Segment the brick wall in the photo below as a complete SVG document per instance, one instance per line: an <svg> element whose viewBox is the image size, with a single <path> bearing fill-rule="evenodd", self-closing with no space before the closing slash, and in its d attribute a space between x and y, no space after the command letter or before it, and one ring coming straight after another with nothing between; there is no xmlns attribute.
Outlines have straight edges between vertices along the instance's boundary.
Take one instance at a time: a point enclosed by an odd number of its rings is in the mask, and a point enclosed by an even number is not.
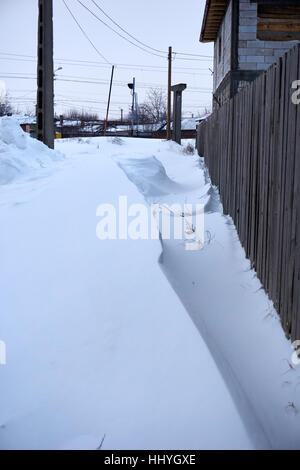
<svg viewBox="0 0 300 470"><path fill-rule="evenodd" d="M257 3L250 3L250 0L240 0L239 5L239 43L238 47L239 59L239 69L244 70L266 70L272 63L276 62L277 58L285 53L298 41L284 42L278 41L274 42L268 41L262 41L257 39Z"/></svg>

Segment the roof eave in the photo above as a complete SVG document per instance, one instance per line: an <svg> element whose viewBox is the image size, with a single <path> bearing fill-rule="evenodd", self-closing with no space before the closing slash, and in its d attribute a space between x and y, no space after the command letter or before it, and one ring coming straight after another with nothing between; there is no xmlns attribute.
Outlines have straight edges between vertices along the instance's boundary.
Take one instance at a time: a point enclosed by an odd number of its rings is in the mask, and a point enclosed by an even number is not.
<svg viewBox="0 0 300 470"><path fill-rule="evenodd" d="M207 19L209 9L211 1L212 0L207 0L206 2L204 14L201 31L200 38L200 42L209 42L204 39L205 30Z"/></svg>
<svg viewBox="0 0 300 470"><path fill-rule="evenodd" d="M206 43L210 42L214 42L216 39L217 35L218 34L211 31L209 33L206 31L209 20L210 8L214 9L215 4L214 0L206 0L206 2L204 14L201 31L200 38L200 42ZM229 0L224 0L224 14L222 14L222 18L220 22L221 25L221 23L228 6L229 2Z"/></svg>

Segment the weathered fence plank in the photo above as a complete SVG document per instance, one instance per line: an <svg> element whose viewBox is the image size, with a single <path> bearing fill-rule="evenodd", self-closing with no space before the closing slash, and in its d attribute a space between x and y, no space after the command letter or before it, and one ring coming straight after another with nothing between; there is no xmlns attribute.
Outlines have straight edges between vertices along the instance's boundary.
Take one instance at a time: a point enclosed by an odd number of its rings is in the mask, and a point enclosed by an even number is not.
<svg viewBox="0 0 300 470"><path fill-rule="evenodd" d="M251 262L280 315L282 324L286 334L294 339L300 339L300 170L300 106L294 105L291 98L293 81L300 79L300 46L297 45L255 80L198 126L197 145L199 154L205 158L213 184L218 186L224 207L224 212L231 215L236 225L241 242Z"/></svg>

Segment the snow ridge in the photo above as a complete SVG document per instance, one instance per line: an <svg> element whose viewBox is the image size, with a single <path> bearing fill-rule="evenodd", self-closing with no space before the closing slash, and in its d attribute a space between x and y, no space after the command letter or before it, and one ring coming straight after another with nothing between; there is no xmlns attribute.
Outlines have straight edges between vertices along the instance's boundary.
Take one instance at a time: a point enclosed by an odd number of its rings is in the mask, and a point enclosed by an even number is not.
<svg viewBox="0 0 300 470"><path fill-rule="evenodd" d="M30 137L27 133L25 133L14 118L10 117L2 117L0 120L0 185L8 184L25 177L30 177L39 173L45 173L46 169L54 166L59 161L64 159L64 156L59 152L51 150L39 141Z"/></svg>

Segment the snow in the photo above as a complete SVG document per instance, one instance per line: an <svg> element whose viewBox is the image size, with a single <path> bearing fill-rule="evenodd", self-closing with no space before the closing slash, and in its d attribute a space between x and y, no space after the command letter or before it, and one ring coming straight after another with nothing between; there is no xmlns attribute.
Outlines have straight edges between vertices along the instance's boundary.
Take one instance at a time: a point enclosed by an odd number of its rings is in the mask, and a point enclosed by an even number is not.
<svg viewBox="0 0 300 470"><path fill-rule="evenodd" d="M60 120L56 122L56 127L58 128L63 127L64 128L69 127L73 127L77 128L80 127L82 131L89 132L91 132L100 127L100 122L98 121L92 121L76 120L64 119L63 121L63 125L61 126Z"/></svg>
<svg viewBox="0 0 300 470"><path fill-rule="evenodd" d="M197 124L196 119L192 118L186 118L182 120L182 130L196 130L196 128Z"/></svg>
<svg viewBox="0 0 300 470"><path fill-rule="evenodd" d="M167 175L164 167L158 159L154 156L150 156L146 158L128 158L120 157L114 157L114 159L118 164L121 169L124 169L129 179L134 183L135 183L141 193L150 200L156 201L156 196L163 194L167 194L178 189L176 184Z"/></svg>
<svg viewBox="0 0 300 470"><path fill-rule="evenodd" d="M82 122L81 120L64 119L63 122L63 126L72 127L76 127L81 126ZM61 125L60 121L57 121L57 127L61 127Z"/></svg>
<svg viewBox="0 0 300 470"><path fill-rule="evenodd" d="M28 134L23 131L15 119L11 117L2 117L0 120L0 185L5 184L24 179L24 177L36 177L42 173L47 174L51 169L54 170L58 163L64 159L63 155L57 151L50 150L40 142L31 138Z"/></svg>
<svg viewBox="0 0 300 470"><path fill-rule="evenodd" d="M212 187L203 161L195 155L187 155L178 144L156 140L101 138L58 140L55 149L67 157L48 173L33 169L34 179L26 172L17 180L0 186L0 243L1 249L0 282L1 299L0 338L7 346L7 366L0 366L1 395L0 408L0 449L95 449L102 444L102 449L216 449L299 448L300 422L298 413L297 368L290 369L288 364L292 351L290 342L286 340L274 310L244 255L231 219L224 216L216 188ZM98 205L108 203L118 207L119 195L126 195L130 204L202 203L205 207L206 246L196 253L184 250L184 244L177 240L99 240L96 235ZM21 151L14 143L6 144L13 156ZM42 156L48 150L40 146Z"/></svg>
<svg viewBox="0 0 300 470"><path fill-rule="evenodd" d="M34 116L30 116L22 114L12 114L11 118L18 122L20 124L35 124L36 122L36 117Z"/></svg>
<svg viewBox="0 0 300 470"><path fill-rule="evenodd" d="M207 119L211 114L210 112L207 113L203 115L204 116L198 117L196 119L196 123L199 124L199 122L203 122L202 121Z"/></svg>
<svg viewBox="0 0 300 470"><path fill-rule="evenodd" d="M199 118L182 118L181 125L182 130L196 130L196 128L199 122ZM173 121L171 124L171 128L173 128ZM162 128L165 129L166 129L166 125ZM203 118L204 120L205 118L205 117ZM202 118L200 119L202 120Z"/></svg>
<svg viewBox="0 0 300 470"><path fill-rule="evenodd" d="M134 125L134 130L137 130L141 132L152 132L157 131L161 129L163 125L163 123L153 123L151 124L144 124ZM111 133L116 132L131 131L131 123L127 125L126 125L109 126L107 130Z"/></svg>
<svg viewBox="0 0 300 470"><path fill-rule="evenodd" d="M120 147L112 139L96 138L86 142L64 141L57 143L57 148L68 156L61 170L39 180L3 185L0 189L1 255L0 278L1 302L0 335L7 345L7 366L0 366L1 386L0 419L0 447L7 449L31 449L96 448L104 437L103 449L132 449L252 448L251 443L221 376L205 344L161 270L157 261L162 252L159 240L98 240L95 235L97 220L96 209L100 203L108 202L116 205L120 194L127 195L129 203L143 203L144 199L112 158L124 154L129 158L135 153L145 153L145 141L130 140ZM165 144L157 143L163 150Z"/></svg>
<svg viewBox="0 0 300 470"><path fill-rule="evenodd" d="M162 255L160 259L161 266L170 282L206 343L229 389L255 448L272 449L300 449L300 417L299 372L291 360L293 350L281 327L279 318L250 265L240 244L236 230L231 218L223 215L217 189L212 186L203 160L196 157L183 157L181 148L175 144L166 144L173 153L148 145L148 151L156 155L172 180L186 189L180 193L156 196L156 203L170 205L177 202L194 203L201 201L205 206L205 226L206 238L204 250L193 252L186 251L183 244L175 240L162 240ZM132 164L124 170L132 181Z"/></svg>

